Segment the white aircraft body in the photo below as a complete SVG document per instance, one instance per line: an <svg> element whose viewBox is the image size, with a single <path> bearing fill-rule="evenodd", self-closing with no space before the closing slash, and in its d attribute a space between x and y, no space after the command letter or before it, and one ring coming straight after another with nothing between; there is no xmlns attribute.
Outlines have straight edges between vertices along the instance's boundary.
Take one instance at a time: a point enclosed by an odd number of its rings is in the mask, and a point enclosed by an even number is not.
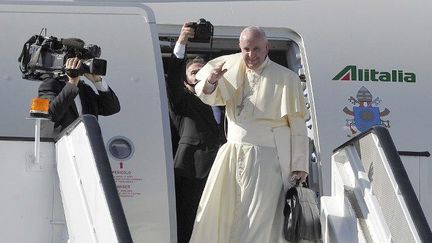
<svg viewBox="0 0 432 243"><path fill-rule="evenodd" d="M432 167L430 134L432 75L430 68L432 33L432 2L419 0L403 1L343 0L311 1L144 1L107 1L52 1L0 1L0 84L1 88L0 105L1 117L0 121L1 201L0 211L3 218L0 228L2 242L131 242L176 242L176 226L172 150L164 74L170 55L183 23L205 18L214 25L213 43L188 43L188 54L210 58L238 51L238 35L245 26L254 25L263 27L271 44L270 58L290 68L301 76L309 111L308 128L311 158L309 185L319 193L323 231L323 241L328 242L343 242L348 239L352 242L421 242L431 237L429 226L432 222ZM120 99L121 111L117 114L94 121L88 118L81 119L60 138L43 138L38 144L37 119L28 119L30 102L37 94L39 82L22 79L17 60L25 43L31 36L39 34L46 27L47 35L60 38L77 37L103 48L101 57L109 61L105 79ZM391 136L390 142L371 132L370 128L376 125L387 128ZM392 169L386 164L396 161L404 163L399 170ZM93 123L100 125L102 137L92 134ZM100 158L109 160L110 168L100 168ZM386 149L394 142L397 150L391 157ZM101 148L94 150L94 141L99 141ZM376 162L382 160L384 165L382 171ZM115 181L114 191L106 189ZM411 200L420 205L413 210ZM388 181L379 181L385 173ZM91 166L85 161L96 161ZM112 171L112 176L101 172Z"/></svg>

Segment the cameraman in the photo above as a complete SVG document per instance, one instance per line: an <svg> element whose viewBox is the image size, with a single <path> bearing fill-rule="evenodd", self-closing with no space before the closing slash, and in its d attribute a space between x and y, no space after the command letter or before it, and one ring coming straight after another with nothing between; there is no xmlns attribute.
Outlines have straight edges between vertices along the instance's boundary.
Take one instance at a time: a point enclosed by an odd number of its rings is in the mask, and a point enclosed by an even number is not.
<svg viewBox="0 0 432 243"><path fill-rule="evenodd" d="M50 78L45 80L40 84L38 92L40 98L46 98L50 100L49 110L49 114L54 124L53 136L58 134L75 120L82 114L101 115L106 116L114 114L120 111L120 104L118 98L105 81L98 75L85 73L84 75L94 86L97 90L98 94L95 93L92 87L80 80L80 76L76 74L83 61L76 57L72 58L68 58L65 64L66 75L55 78Z"/></svg>
<svg viewBox="0 0 432 243"><path fill-rule="evenodd" d="M203 103L195 94L195 86L197 82L195 75L205 64L204 60L200 57L187 61L186 54L186 47L189 38L193 38L195 34L194 28L191 27L191 23L185 23L182 28L180 35L177 41L171 59L170 66L166 80L166 84L169 104L170 119L175 130L172 130L172 136L180 138L174 159L175 190L176 196L177 224L177 234L179 243L188 243L191 235L198 206L209 172L214 160L219 147L226 141L223 128L224 120L224 113L222 107L210 106Z"/></svg>

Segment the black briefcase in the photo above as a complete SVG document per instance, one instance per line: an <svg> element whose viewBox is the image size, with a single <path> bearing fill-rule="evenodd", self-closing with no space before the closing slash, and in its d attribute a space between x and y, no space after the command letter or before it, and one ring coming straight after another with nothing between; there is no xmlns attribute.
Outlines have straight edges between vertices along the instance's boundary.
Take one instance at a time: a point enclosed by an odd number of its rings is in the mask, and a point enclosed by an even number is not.
<svg viewBox="0 0 432 243"><path fill-rule="evenodd" d="M284 217L284 235L286 240L292 242L297 242L301 240L306 240L320 242L321 240L321 233L320 212L319 212L316 194L313 190L297 185L288 190L285 198Z"/></svg>

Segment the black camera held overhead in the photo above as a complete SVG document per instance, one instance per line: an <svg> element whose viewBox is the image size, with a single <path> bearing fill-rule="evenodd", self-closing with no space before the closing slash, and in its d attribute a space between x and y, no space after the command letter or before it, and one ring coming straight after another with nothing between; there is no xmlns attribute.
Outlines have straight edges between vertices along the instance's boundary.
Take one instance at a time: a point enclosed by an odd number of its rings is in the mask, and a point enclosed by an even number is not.
<svg viewBox="0 0 432 243"><path fill-rule="evenodd" d="M193 28L195 33L194 38L190 39L191 42L208 43L212 40L214 31L214 27L213 26L210 22L205 20L206 19L201 18L196 22L191 23L191 24L187 26Z"/></svg>
<svg viewBox="0 0 432 243"><path fill-rule="evenodd" d="M24 45L21 54L18 59L20 69L23 74L23 79L34 80L44 80L44 79L57 77L63 75L67 72L71 76L78 76L87 73L99 75L106 75L106 60L97 58L101 55L101 50L99 46L91 44L87 45L81 40L76 38L60 39L60 40L56 37L46 37L46 28L43 28L40 34L32 36ZM65 63L68 58L72 58L77 57L83 61L79 70L65 70ZM45 35L42 37L42 31L45 31Z"/></svg>

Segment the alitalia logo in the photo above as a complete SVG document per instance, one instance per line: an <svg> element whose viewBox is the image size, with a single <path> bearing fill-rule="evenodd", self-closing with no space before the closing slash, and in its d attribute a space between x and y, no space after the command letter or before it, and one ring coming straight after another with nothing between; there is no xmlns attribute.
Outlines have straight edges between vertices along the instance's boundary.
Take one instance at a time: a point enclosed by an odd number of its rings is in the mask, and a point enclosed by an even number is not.
<svg viewBox="0 0 432 243"><path fill-rule="evenodd" d="M402 70L380 71L375 70L377 69L361 69L354 65L348 65L339 72L332 80L355 81L364 81L387 82L401 82L416 83L416 77L415 73L410 72L406 72Z"/></svg>

